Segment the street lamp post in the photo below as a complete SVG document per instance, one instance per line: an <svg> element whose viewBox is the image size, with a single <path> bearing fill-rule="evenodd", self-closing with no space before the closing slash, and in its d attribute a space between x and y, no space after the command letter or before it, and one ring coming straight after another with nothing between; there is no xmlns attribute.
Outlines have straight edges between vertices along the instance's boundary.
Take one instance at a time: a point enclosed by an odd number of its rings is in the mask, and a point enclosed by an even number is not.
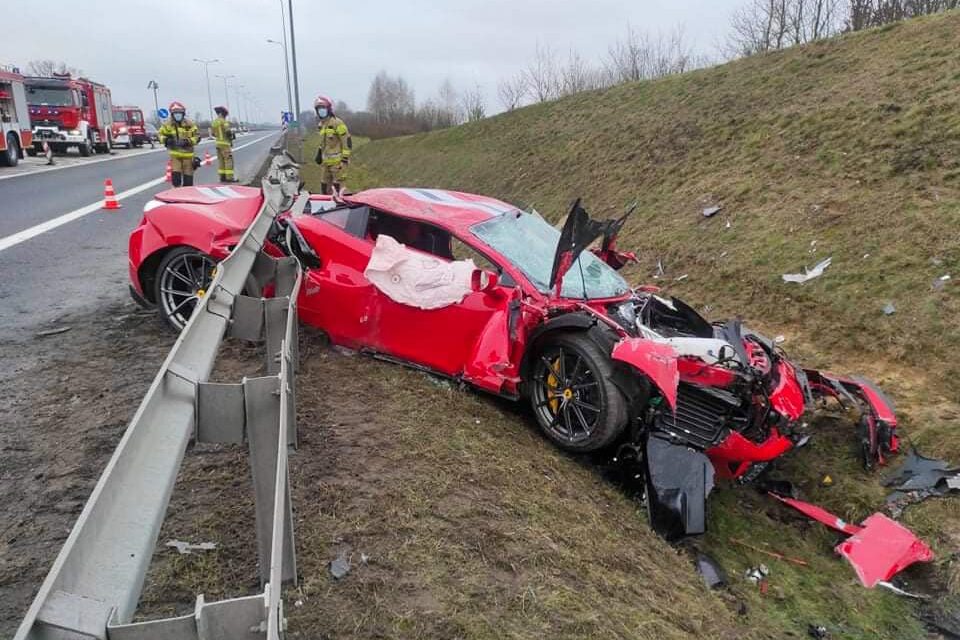
<svg viewBox="0 0 960 640"><path fill-rule="evenodd" d="M286 43L270 39L266 39L268 43L279 45L283 51L285 66L285 75L288 104L288 111L292 112L293 108L293 102L290 81L290 74ZM285 32L285 25L284 27L284 34Z"/></svg>
<svg viewBox="0 0 960 640"><path fill-rule="evenodd" d="M293 74L294 104L295 110L293 116L295 121L300 121L300 104L297 61L296 54L292 0L288 0L290 37Z"/></svg>
<svg viewBox="0 0 960 640"><path fill-rule="evenodd" d="M152 89L154 94L155 108L155 120L158 125L160 120L159 116L159 112L158 97L157 93L159 86L155 80L150 80L147 86L148 89Z"/></svg>
<svg viewBox="0 0 960 640"><path fill-rule="evenodd" d="M211 59L207 60L194 58L193 61L203 64L204 66L208 98L208 102L210 121L212 124L213 118L212 96L211 93L209 77L209 65L211 64L220 62L219 59Z"/></svg>
<svg viewBox="0 0 960 640"><path fill-rule="evenodd" d="M231 74L229 75L221 75L217 74L216 77L223 79L224 87L225 99L225 103L224 105L229 112L230 108L228 90L228 79L236 78L236 76Z"/></svg>

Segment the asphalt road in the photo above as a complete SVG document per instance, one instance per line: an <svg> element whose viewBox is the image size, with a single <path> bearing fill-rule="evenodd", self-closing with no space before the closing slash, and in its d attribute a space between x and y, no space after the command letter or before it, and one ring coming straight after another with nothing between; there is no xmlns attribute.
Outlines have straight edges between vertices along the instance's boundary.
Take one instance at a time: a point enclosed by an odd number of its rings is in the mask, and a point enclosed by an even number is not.
<svg viewBox="0 0 960 640"><path fill-rule="evenodd" d="M162 179L167 161L166 150L158 147L155 151L135 150L84 162L69 160L49 170L45 167L0 171L0 353L32 337L39 328L47 328L64 314L101 306L127 295L127 236L141 219L143 206L157 193L170 188ZM255 174L281 133L277 132L253 132L235 142L235 162L238 179L245 181ZM110 177L123 205L119 211L101 210L104 180ZM194 184L218 183L215 157L212 165L199 168ZM205 150L216 154L211 140L199 145L201 158Z"/></svg>

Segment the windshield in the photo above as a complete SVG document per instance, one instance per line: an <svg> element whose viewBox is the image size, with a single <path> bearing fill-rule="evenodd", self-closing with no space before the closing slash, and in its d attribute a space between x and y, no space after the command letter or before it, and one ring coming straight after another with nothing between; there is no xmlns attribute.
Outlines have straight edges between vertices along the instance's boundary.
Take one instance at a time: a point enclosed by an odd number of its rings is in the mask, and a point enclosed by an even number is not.
<svg viewBox="0 0 960 640"><path fill-rule="evenodd" d="M560 232L537 215L516 211L471 226L471 233L504 256L520 269L540 292L549 293L549 281ZM629 286L619 274L589 251L584 251L563 278L560 296L567 298L586 299L616 297L629 292Z"/></svg>
<svg viewBox="0 0 960 640"><path fill-rule="evenodd" d="M51 106L73 106L70 90L66 88L28 87L27 91L28 95L28 103L33 104L45 104Z"/></svg>

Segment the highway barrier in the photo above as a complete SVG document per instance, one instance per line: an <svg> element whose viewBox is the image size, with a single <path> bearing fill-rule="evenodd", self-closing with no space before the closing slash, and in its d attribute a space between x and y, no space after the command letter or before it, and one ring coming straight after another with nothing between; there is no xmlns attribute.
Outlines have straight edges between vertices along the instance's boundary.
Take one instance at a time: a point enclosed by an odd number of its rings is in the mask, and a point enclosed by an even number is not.
<svg viewBox="0 0 960 640"><path fill-rule="evenodd" d="M217 267L213 281L161 367L95 487L15 636L16 640L75 640L85 638L117 640L240 640L284 637L281 585L297 581L288 472L288 449L296 447L295 385L298 351L296 300L301 284L301 269L295 258L274 259L261 251L273 221L281 211L303 209L307 196L296 198L300 185L298 167L288 155L276 156L263 183L264 204L238 245ZM261 593L210 603L198 594L193 614L167 619L132 622L178 472L191 438L198 442L247 443L253 482ZM265 341L266 375L226 384L208 382L223 337ZM272 282L276 294L268 299L245 295L244 291L259 291Z"/></svg>

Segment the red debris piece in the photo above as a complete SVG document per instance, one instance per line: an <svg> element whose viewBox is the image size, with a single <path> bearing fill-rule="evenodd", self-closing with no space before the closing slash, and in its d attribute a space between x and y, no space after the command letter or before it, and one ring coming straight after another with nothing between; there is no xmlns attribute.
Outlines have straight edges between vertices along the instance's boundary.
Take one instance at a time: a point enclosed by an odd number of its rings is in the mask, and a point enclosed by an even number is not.
<svg viewBox="0 0 960 640"><path fill-rule="evenodd" d="M933 553L927 545L899 523L880 513L869 516L864 522L862 530L838 545L835 550L847 559L854 568L862 584L866 587L871 588L881 581L888 581L896 574L916 562L927 562L933 559Z"/></svg>

